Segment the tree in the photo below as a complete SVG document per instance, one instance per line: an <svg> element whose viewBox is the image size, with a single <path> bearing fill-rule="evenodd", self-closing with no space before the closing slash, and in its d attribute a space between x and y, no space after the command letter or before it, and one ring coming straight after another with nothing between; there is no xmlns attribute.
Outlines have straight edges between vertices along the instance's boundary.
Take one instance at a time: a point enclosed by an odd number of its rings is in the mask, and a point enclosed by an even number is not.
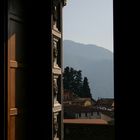
<svg viewBox="0 0 140 140"><path fill-rule="evenodd" d="M82 77L81 70L78 71L73 69L73 68L66 67L64 70L63 79L64 89L69 90L73 92L78 95L80 92L82 84Z"/></svg>
<svg viewBox="0 0 140 140"><path fill-rule="evenodd" d="M76 95L80 96L82 84L82 77L81 70L77 71L75 69L74 81L72 82L73 92L77 94Z"/></svg>
<svg viewBox="0 0 140 140"><path fill-rule="evenodd" d="M67 67L64 69L63 80L64 89L70 90L70 86L72 78L70 71L70 69L71 68Z"/></svg>
<svg viewBox="0 0 140 140"><path fill-rule="evenodd" d="M73 68L67 66L64 70L63 79L64 88L65 90L69 90L73 92L77 95L82 98L92 98L90 91L90 89L87 77L84 77L84 79L82 82L82 71L80 70L76 70Z"/></svg>
<svg viewBox="0 0 140 140"><path fill-rule="evenodd" d="M84 97L92 98L92 95L91 94L89 85L87 77L84 77L83 83L81 91L81 97L86 98Z"/></svg>

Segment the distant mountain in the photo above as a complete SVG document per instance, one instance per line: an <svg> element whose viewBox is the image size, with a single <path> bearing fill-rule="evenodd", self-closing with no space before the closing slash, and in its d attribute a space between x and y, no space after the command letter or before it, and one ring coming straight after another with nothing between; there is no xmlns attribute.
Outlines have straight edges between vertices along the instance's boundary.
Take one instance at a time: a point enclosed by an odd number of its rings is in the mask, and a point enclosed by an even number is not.
<svg viewBox="0 0 140 140"><path fill-rule="evenodd" d="M78 70L82 70L82 74L87 77L89 81L89 85L91 89L92 97L95 99L99 98L97 97L106 98L110 98L114 97L114 92L113 67L113 53L110 51L106 49L95 45L78 43L68 40L64 40L64 67L68 66Z"/></svg>

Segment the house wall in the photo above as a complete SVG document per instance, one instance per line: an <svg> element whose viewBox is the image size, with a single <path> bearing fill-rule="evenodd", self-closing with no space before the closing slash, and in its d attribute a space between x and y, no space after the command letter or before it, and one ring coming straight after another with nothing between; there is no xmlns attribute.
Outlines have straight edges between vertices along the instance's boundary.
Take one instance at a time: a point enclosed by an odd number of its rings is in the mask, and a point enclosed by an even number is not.
<svg viewBox="0 0 140 140"><path fill-rule="evenodd" d="M75 118L89 119L100 119L101 117L101 113L93 112L90 112L86 113L75 113Z"/></svg>
<svg viewBox="0 0 140 140"><path fill-rule="evenodd" d="M109 121L114 120L112 118L106 115L101 113L101 119L102 119L108 122Z"/></svg>
<svg viewBox="0 0 140 140"><path fill-rule="evenodd" d="M91 101L85 101L84 106L86 107L87 106L91 106L92 105Z"/></svg>

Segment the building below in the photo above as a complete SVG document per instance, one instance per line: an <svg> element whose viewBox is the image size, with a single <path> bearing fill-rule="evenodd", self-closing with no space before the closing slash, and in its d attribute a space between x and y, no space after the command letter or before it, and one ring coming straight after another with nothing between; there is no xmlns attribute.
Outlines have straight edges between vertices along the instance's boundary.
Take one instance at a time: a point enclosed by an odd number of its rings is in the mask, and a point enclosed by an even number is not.
<svg viewBox="0 0 140 140"><path fill-rule="evenodd" d="M64 118L75 118L79 119L77 118L82 119L97 119L101 118L101 114L97 109L92 107L93 106L88 106L84 107L86 106L74 105L64 105Z"/></svg>
<svg viewBox="0 0 140 140"><path fill-rule="evenodd" d="M102 124L103 125L108 124L107 121L106 121L102 119L64 119L64 121L62 122L69 124Z"/></svg>
<svg viewBox="0 0 140 140"><path fill-rule="evenodd" d="M99 99L96 101L90 98L81 98L77 96L73 93L69 91L65 91L64 94L64 99L63 103L64 107L64 119L89 119L93 120L94 119L98 119L103 120L109 123L112 122L110 123L114 122L114 99L110 98L103 98Z"/></svg>

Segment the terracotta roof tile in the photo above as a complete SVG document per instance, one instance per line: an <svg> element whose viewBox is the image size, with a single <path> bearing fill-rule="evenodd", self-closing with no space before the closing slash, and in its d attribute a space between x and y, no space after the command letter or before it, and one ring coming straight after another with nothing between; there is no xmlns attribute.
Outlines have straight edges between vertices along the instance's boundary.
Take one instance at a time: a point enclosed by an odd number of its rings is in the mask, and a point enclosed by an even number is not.
<svg viewBox="0 0 140 140"><path fill-rule="evenodd" d="M99 119L64 119L63 122L65 123L78 124L108 124L105 120Z"/></svg>

